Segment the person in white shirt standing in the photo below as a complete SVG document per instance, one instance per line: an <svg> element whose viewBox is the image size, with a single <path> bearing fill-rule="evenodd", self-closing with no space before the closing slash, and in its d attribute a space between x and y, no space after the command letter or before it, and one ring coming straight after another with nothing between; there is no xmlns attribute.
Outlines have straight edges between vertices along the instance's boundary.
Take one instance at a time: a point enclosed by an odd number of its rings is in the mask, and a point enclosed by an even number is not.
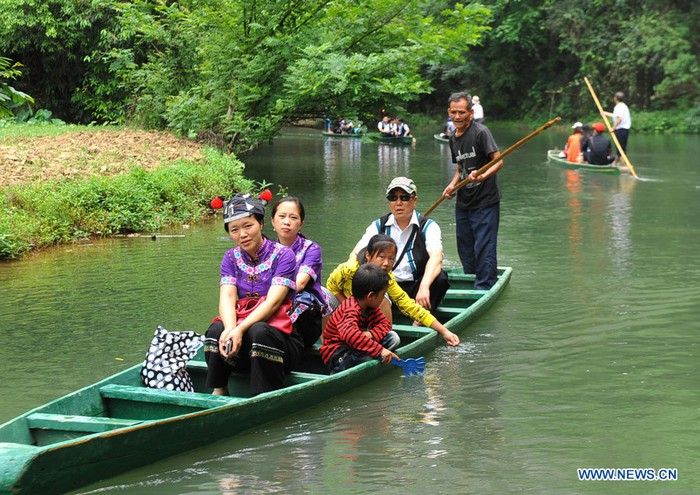
<svg viewBox="0 0 700 495"><path fill-rule="evenodd" d="M480 104L480 100L479 96L473 96L472 99L473 117L473 121L482 125L485 121L484 112L482 105Z"/></svg>
<svg viewBox="0 0 700 495"><path fill-rule="evenodd" d="M629 133L631 126L631 116L629 108L624 102L625 94L619 90L614 96L614 100L615 106L612 113L608 112L604 112L605 114L613 119L612 126L613 131L622 150L623 151L618 150L613 166L619 166L621 159L622 151L626 152Z"/></svg>

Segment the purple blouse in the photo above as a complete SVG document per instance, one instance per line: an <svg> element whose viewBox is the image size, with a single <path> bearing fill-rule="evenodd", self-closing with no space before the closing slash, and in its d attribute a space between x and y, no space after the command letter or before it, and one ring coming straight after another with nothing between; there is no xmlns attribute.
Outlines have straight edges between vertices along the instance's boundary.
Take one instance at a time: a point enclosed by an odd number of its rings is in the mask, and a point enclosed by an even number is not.
<svg viewBox="0 0 700 495"><path fill-rule="evenodd" d="M265 238L255 257L251 257L245 250L237 246L225 252L221 265L220 285L236 285L238 298L266 296L271 285L282 285L291 290L296 290L296 264L294 252L283 245Z"/></svg>
<svg viewBox="0 0 700 495"><path fill-rule="evenodd" d="M294 305L295 313L291 316L294 322L299 313L308 309L308 301L301 301L301 294L308 292L316 299L315 303L321 307L322 314L330 313L332 310L329 303L327 294L323 291L321 279L322 265L322 252L320 246L314 242L300 235L289 248L295 253L296 265L296 273L308 274L311 278L311 282L307 284L303 292L292 299L300 298L299 305Z"/></svg>

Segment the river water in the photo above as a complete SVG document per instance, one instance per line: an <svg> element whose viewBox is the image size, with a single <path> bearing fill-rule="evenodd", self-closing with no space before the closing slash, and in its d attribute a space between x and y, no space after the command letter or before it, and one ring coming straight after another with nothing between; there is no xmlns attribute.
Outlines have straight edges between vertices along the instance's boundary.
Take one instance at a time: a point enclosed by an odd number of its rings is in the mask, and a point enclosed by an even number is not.
<svg viewBox="0 0 700 495"><path fill-rule="evenodd" d="M546 162L546 149L564 145L567 135L549 129L511 155L500 173L503 194L498 264L515 268L510 285L496 305L463 333L459 348L440 347L428 356L425 376L405 379L399 370L361 388L294 415L207 447L161 461L78 490L73 493L166 494L370 493L523 494L698 493L700 482L699 422L700 240L700 139L695 136L631 136L629 155L641 180L564 170ZM170 237L123 238L61 247L24 261L0 265L0 422L141 361L156 326L203 332L217 310L219 262L230 243L219 219L161 233ZM429 208L452 175L448 147L419 132L414 146L397 147L321 137L315 130L292 129L245 160L249 177L279 184L301 197L307 209L306 235L323 245L325 274L344 259L369 222L387 210L384 189L393 176L410 175L419 187L419 211ZM578 481L577 468L677 468L677 481ZM431 216L442 225L447 265L457 265L452 204L444 201ZM503 150L530 132L493 129L497 141Z"/></svg>

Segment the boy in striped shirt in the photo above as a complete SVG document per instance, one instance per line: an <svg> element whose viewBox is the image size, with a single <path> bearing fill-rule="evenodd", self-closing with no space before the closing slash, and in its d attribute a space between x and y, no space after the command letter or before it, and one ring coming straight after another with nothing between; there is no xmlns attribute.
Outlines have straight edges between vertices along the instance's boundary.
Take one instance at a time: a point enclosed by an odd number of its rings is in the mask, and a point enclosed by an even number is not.
<svg viewBox="0 0 700 495"><path fill-rule="evenodd" d="M346 299L331 315L323 333L323 341L320 351L321 357L332 374L345 370L372 359L379 359L385 364L389 364L392 358L399 358L391 351L398 347L401 338L392 329L391 324L379 308L384 298L389 282L389 274L377 266L368 263L360 266L352 278L352 296Z"/></svg>

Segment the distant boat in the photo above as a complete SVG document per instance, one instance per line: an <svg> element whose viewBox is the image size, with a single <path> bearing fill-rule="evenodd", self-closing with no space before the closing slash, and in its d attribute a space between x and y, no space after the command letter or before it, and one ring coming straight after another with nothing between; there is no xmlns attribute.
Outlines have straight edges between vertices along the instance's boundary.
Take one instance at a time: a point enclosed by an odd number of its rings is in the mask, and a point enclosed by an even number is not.
<svg viewBox="0 0 700 495"><path fill-rule="evenodd" d="M440 142L445 143L449 143L449 137L446 137L440 133L438 134L434 134L434 139Z"/></svg>
<svg viewBox="0 0 700 495"><path fill-rule="evenodd" d="M415 138L408 136L385 136L378 134L369 134L368 136L374 141L382 143L401 145L408 145L412 144L415 140Z"/></svg>
<svg viewBox="0 0 700 495"><path fill-rule="evenodd" d="M346 134L323 131L322 130L322 135L327 137L338 138L361 138L365 135L362 132L358 133L346 133Z"/></svg>
<svg viewBox="0 0 700 495"><path fill-rule="evenodd" d="M604 173L614 175L619 175L621 172L620 168L609 165L595 165L584 163L578 163L570 162L565 158L558 156L563 151L559 150L549 150L547 153L548 160L557 165L569 169L578 169L591 171L599 173Z"/></svg>

